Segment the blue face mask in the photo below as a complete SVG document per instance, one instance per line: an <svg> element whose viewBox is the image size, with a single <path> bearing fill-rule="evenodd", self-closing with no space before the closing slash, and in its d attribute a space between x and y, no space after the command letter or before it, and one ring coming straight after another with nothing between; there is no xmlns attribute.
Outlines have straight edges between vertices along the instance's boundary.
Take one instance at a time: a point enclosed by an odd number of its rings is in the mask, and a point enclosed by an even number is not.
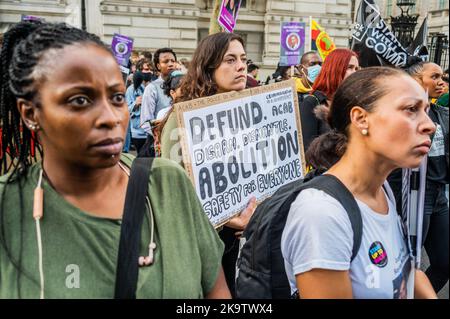
<svg viewBox="0 0 450 319"><path fill-rule="evenodd" d="M311 83L315 83L314 82L317 78L321 70L321 65L319 65L317 64L307 68L308 73L307 78Z"/></svg>

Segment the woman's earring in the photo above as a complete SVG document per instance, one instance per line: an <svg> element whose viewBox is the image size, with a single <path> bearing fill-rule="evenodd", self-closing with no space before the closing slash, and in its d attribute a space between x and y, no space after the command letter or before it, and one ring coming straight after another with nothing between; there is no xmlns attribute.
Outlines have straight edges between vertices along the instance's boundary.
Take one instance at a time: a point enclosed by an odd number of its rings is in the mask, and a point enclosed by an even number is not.
<svg viewBox="0 0 450 319"><path fill-rule="evenodd" d="M363 129L362 131L362 135L367 136L368 134L368 130L367 129Z"/></svg>
<svg viewBox="0 0 450 319"><path fill-rule="evenodd" d="M30 130L35 131L39 130L39 128L40 128L38 124L29 124L28 126Z"/></svg>

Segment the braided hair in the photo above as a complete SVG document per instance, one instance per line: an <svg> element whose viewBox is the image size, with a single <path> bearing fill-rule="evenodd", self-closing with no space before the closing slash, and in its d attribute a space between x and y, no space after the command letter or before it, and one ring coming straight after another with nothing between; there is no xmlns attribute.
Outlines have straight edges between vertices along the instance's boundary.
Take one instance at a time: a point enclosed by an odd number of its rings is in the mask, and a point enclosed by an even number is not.
<svg viewBox="0 0 450 319"><path fill-rule="evenodd" d="M24 125L16 105L18 97L33 102L38 108L40 105L37 84L45 80L46 69L42 62L45 55L70 45L91 43L111 52L107 46L97 36L67 25L63 23L54 24L37 21L24 21L15 25L3 35L0 58L0 121L1 125L0 156L0 175L10 172L2 191L0 207L0 242L10 260L17 270L17 283L19 298L20 294L19 273L34 281L33 276L24 271L22 265L23 237L23 228L20 231L20 250L14 259L5 237L4 208L6 185L14 180L18 180L20 201L19 205L20 225L23 227L24 213L23 196L23 177L36 154L36 148L43 155L35 134Z"/></svg>
<svg viewBox="0 0 450 319"><path fill-rule="evenodd" d="M34 157L36 148L39 147L35 136L26 126L22 124L20 114L16 106L16 98L22 98L34 102L39 105L36 83L45 79L44 72L39 64L46 53L53 49L61 49L69 45L80 43L92 43L109 50L97 36L67 25L63 23L54 24L31 21L27 21L17 24L5 33L0 58L0 73L1 77L0 98L0 116L3 127L1 141L1 167L0 174L8 173L13 165L13 172L19 168L24 169L31 165L30 157ZM11 163L8 168L8 156Z"/></svg>

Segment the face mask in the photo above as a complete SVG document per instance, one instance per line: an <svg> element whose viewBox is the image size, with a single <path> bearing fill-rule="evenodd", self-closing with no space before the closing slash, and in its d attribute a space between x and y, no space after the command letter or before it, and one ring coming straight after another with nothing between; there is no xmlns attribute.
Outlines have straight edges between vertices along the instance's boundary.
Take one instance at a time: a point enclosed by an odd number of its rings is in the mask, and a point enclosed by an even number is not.
<svg viewBox="0 0 450 319"><path fill-rule="evenodd" d="M307 68L308 73L307 78L311 83L315 83L314 82L317 78L321 70L321 66L317 64Z"/></svg>
<svg viewBox="0 0 450 319"><path fill-rule="evenodd" d="M143 80L147 82L150 82L151 80L151 74L149 73L142 73L143 77Z"/></svg>

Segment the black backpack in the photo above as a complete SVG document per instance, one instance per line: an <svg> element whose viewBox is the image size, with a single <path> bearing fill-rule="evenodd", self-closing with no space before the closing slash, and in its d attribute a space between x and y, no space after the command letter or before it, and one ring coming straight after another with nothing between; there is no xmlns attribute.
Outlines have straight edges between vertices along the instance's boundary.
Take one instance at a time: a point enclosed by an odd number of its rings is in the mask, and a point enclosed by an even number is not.
<svg viewBox="0 0 450 319"><path fill-rule="evenodd" d="M351 260L357 255L362 240L362 219L360 210L352 194L337 178L331 175L321 175L316 177L312 174L308 174L305 179L296 181L283 186L271 197L261 203L250 220L241 238L242 247L236 264L237 268L236 274L236 298L243 299L288 299L292 296L284 265L284 261L280 247L282 234L291 205L301 191L310 188L321 190L338 200L347 211L353 230L353 248Z"/></svg>

